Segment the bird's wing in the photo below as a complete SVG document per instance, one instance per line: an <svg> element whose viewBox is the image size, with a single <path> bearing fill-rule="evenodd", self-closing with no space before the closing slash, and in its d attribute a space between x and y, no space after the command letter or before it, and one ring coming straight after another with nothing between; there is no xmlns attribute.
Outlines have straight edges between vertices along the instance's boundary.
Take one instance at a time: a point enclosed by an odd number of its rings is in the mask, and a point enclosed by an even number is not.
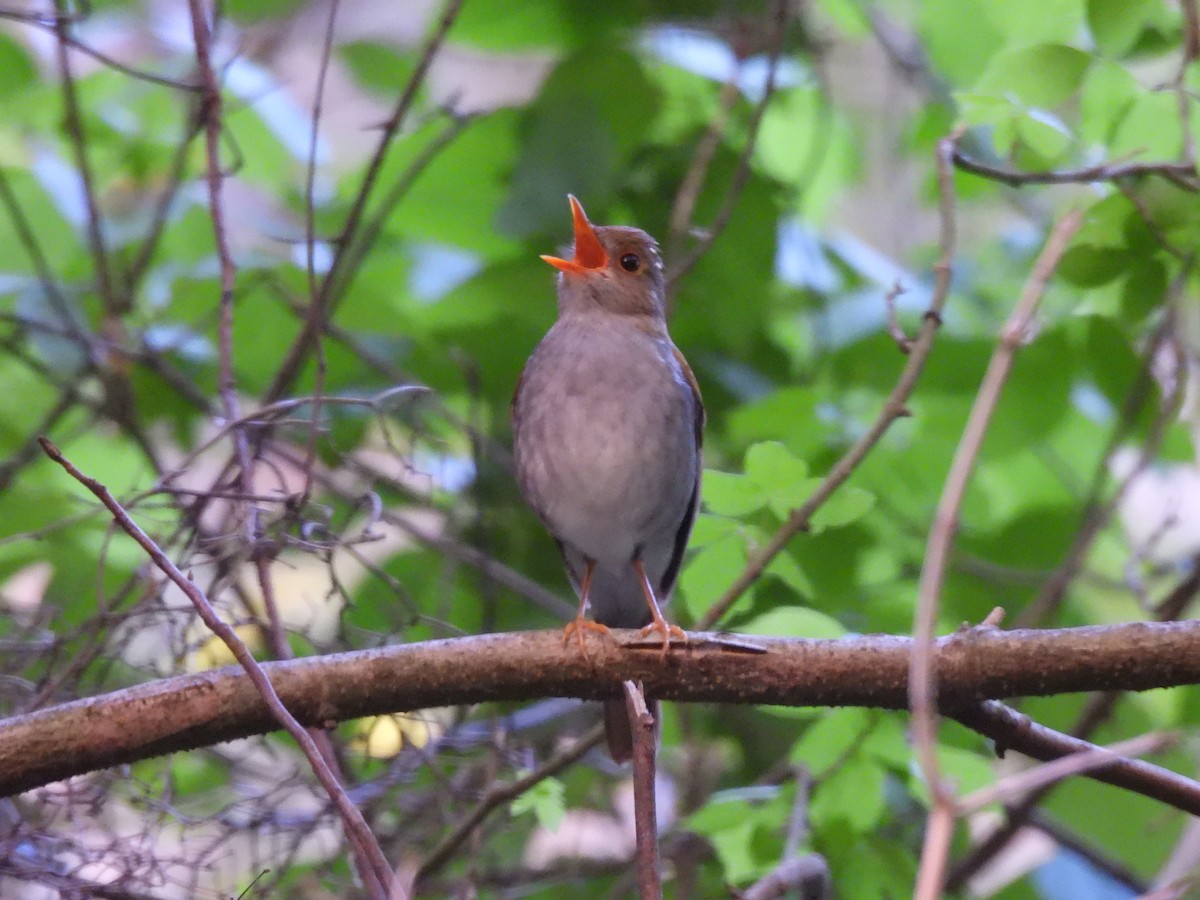
<svg viewBox="0 0 1200 900"><path fill-rule="evenodd" d="M701 449L703 442L703 435L706 419L706 414L699 386L694 374L685 357L678 348L672 345L672 350L675 358L678 363L692 394L694 402L694 432L697 450Z"/></svg>
<svg viewBox="0 0 1200 900"><path fill-rule="evenodd" d="M524 368L518 378L510 403L510 424L515 433L517 426L517 404L525 374Z"/></svg>
<svg viewBox="0 0 1200 900"><path fill-rule="evenodd" d="M687 361L677 347L672 346L673 352L691 392L693 400L693 432L695 439L696 467L695 479L685 512L676 531L670 559L658 587L661 597L669 597L677 578L698 507L702 466L701 452L706 415L698 383Z"/></svg>

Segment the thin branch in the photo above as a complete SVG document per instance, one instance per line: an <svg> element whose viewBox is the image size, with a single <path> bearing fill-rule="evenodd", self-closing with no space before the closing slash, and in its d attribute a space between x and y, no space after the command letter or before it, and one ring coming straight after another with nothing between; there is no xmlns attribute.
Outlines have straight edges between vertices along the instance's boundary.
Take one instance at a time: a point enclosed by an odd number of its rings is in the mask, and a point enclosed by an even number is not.
<svg viewBox="0 0 1200 900"><path fill-rule="evenodd" d="M81 472L47 438L39 438L43 450L73 478L90 491L109 511L118 525L142 548L158 568L189 598L203 622L226 645L248 677L258 698L265 704L272 718L290 734L300 746L318 779L338 811L347 830L355 832L355 839L372 853L372 866L381 891L378 897L394 897L392 872L365 820L330 770L312 737L285 706L270 679L234 630L220 618L205 595L188 576L183 573L145 532L129 516L103 484Z"/></svg>
<svg viewBox="0 0 1200 900"><path fill-rule="evenodd" d="M701 629L711 628L718 623L733 605L757 580L794 537L808 528L813 515L852 474L895 421L910 414L906 405L915 388L933 347L933 342L941 323L941 312L948 298L955 241L953 174L950 160L960 132L955 133L939 142L937 159L938 179L940 192L941 250L935 268L935 288L920 331L911 348L907 362L875 422L832 468L812 496L790 514L788 519L748 561L744 570L699 620L697 627Z"/></svg>
<svg viewBox="0 0 1200 900"><path fill-rule="evenodd" d="M40 445L37 436L52 431L57 425L60 419L81 400L73 387L69 386L60 392L59 399L47 413L32 435L26 437L22 444L6 459L0 462L0 493L6 491L20 471L37 457Z"/></svg>
<svg viewBox="0 0 1200 900"><path fill-rule="evenodd" d="M998 746L1015 750L1034 759L1046 761L1102 750L1091 743L1059 732L1034 722L1024 715L998 701L985 701L977 706L948 713L956 721L992 739ZM1197 783L1160 767L1138 760L1110 758L1110 762L1082 774L1092 779L1131 790L1180 809L1191 805Z"/></svg>
<svg viewBox="0 0 1200 900"><path fill-rule="evenodd" d="M1166 313L1143 353L1143 363L1129 392L1124 399L1118 422L1101 461L1094 474L1082 521L1063 560L1032 601L1021 611L1016 620L1018 627L1027 627L1038 624L1054 613L1065 596L1068 588L1080 572L1088 552L1104 526L1115 512L1137 473L1141 472L1156 455L1171 423L1175 421L1184 398L1186 360L1173 339L1176 303L1188 283L1195 259L1194 254L1182 267L1168 292L1169 305ZM1174 381L1171 393L1165 398L1141 448L1135 466L1106 500L1101 495L1109 477L1109 466L1114 454L1132 430L1147 399L1152 395L1154 358L1162 346L1169 346L1175 355Z"/></svg>
<svg viewBox="0 0 1200 900"><path fill-rule="evenodd" d="M61 327L67 331L85 353L89 365L94 365L95 355L91 336L82 330L55 278L55 274L27 217L5 173L4 168L0 166L0 204L4 205L19 241L34 268L38 281L50 304L61 321Z"/></svg>
<svg viewBox="0 0 1200 900"><path fill-rule="evenodd" d="M922 849L913 894L914 900L936 900L944 895L942 883L948 861L955 820L953 805L945 798L944 793L938 786L930 784L930 810L927 816Z"/></svg>
<svg viewBox="0 0 1200 900"><path fill-rule="evenodd" d="M1019 801L1007 807L1005 821L973 848L970 853L956 863L947 876L946 887L949 892L958 892L963 884L992 860L1016 835L1035 812L1037 807L1053 789L1055 785L1049 785L1042 789L1031 791ZM1200 591L1200 558L1193 561L1190 573L1173 588L1155 608L1155 621L1165 622L1179 619ZM1122 694L1114 690L1092 695L1069 732L1074 737L1087 740L1109 718Z"/></svg>
<svg viewBox="0 0 1200 900"><path fill-rule="evenodd" d="M913 342L905 333L898 319L896 300L905 292L901 282L896 281L892 288L885 294L884 301L887 317L888 332L901 352L907 355L911 351Z"/></svg>
<svg viewBox="0 0 1200 900"><path fill-rule="evenodd" d="M374 153L364 172L363 179L347 217L337 244L337 251L314 302L314 309L277 371L276 377L264 396L266 402L277 400L290 391L316 336L316 329L332 312L343 284L343 272L352 268L350 254L361 242L358 232L366 217L367 206L395 137L406 120L433 60L442 46L462 7L464 0L449 0L439 21L427 40L415 68L382 131Z"/></svg>
<svg viewBox="0 0 1200 900"><path fill-rule="evenodd" d="M201 116L205 133L206 175L212 225L220 272L218 339L219 372L218 389L226 419L235 422L240 416L233 365L234 292L236 273L226 229L222 186L223 176L220 161L220 144L223 127L221 89L211 55L211 29L202 0L188 0L197 63L202 85ZM243 491L250 493L253 462L244 431L234 428L233 441L239 469L238 484ZM258 525L254 505L248 504L241 508L247 512L244 523L248 542L251 547L257 539Z"/></svg>
<svg viewBox="0 0 1200 900"><path fill-rule="evenodd" d="M741 69L740 64L732 76L723 84L718 99L716 112L693 152L692 159L675 195L669 219L667 239L665 243L665 255L668 260L673 259L682 251L683 242L690 228L697 201L718 146L727 126L729 115L740 93L739 80Z"/></svg>
<svg viewBox="0 0 1200 900"><path fill-rule="evenodd" d="M814 853L788 858L740 895L740 900L783 900L796 894L802 900L825 900L831 893L830 871L824 856Z"/></svg>
<svg viewBox="0 0 1200 900"><path fill-rule="evenodd" d="M1133 893L1140 894L1146 890L1146 880L1133 872L1126 866L1110 857L1061 825L1040 814L1035 814L1030 821L1030 827L1040 831L1050 837L1060 846L1081 857L1098 870L1129 889Z"/></svg>
<svg viewBox="0 0 1200 900"><path fill-rule="evenodd" d="M666 280L667 296L672 294L681 280L689 273L710 249L728 224L750 174L751 162L762 120L768 105L774 94L778 67L791 12L789 0L775 0L772 9L773 26L767 74L762 95L755 107L748 124L746 141L721 207L705 231L704 236L685 258L672 264Z"/></svg>
<svg viewBox="0 0 1200 900"><path fill-rule="evenodd" d="M450 831L417 868L417 884L433 875L452 859L458 849L493 811L517 798L547 778L554 776L576 762L604 740L604 728L600 724L581 737L567 749L548 760L536 769L506 785L492 787L467 817Z"/></svg>
<svg viewBox="0 0 1200 900"><path fill-rule="evenodd" d="M109 269L109 258L103 232L103 226L95 191L94 179L87 151L87 139L82 121L74 77L67 48L70 39L65 0L56 0L56 7L60 13L53 24L56 37L56 60L62 84L65 126L69 136L80 180L87 217L87 232L98 289L107 317L118 321L126 307L115 295Z"/></svg>
<svg viewBox="0 0 1200 900"><path fill-rule="evenodd" d="M932 822L948 811L953 817L953 801L941 780L936 752L937 746L935 630L941 592L958 524L959 512L977 459L1016 352L1026 336L1047 285L1084 217L1078 210L1065 215L1052 230L993 353L952 462L933 518L920 579L914 626L915 648L909 682L916 755L930 792L932 806L918 878L917 898L940 897L952 830L945 822Z"/></svg>
<svg viewBox="0 0 1200 900"><path fill-rule="evenodd" d="M1066 779L1120 762L1130 762L1127 758L1157 753L1177 744L1178 736L1172 734L1150 733L1107 747L1094 747L1064 756L1005 778L958 799L955 809L958 815L968 815L996 802L1004 802L1015 796L1061 782Z"/></svg>
<svg viewBox="0 0 1200 900"><path fill-rule="evenodd" d="M164 185L155 202L149 225L134 258L125 272L126 288L131 294L149 268L165 232L171 210L182 187L192 153L192 144L204 129L203 117L204 107L204 95L196 95L190 102L184 134L175 150Z"/></svg>
<svg viewBox="0 0 1200 900"><path fill-rule="evenodd" d="M123 62L84 42L68 34L60 34L60 25L68 24L74 20L67 16L59 16L53 21L37 18L28 18L27 23L56 33L56 38L65 44L96 60L106 67L122 73L132 78L185 92L198 92L202 89L200 85L175 79L144 70Z"/></svg>
<svg viewBox="0 0 1200 900"><path fill-rule="evenodd" d="M635 861L637 884L641 900L662 900L662 887L659 872L656 801L656 764L657 727L640 684L627 679L623 684L626 710L632 736L632 753L635 836L636 840Z"/></svg>
<svg viewBox="0 0 1200 900"><path fill-rule="evenodd" d="M954 163L961 170L1015 187L1031 184L1061 184L1109 181L1143 175L1161 176L1190 191L1200 191L1195 164L1176 162L1126 163L1107 163L1074 169L1064 169L1039 172L1028 172L1013 170L987 164L968 156L960 150L955 150Z"/></svg>
<svg viewBox="0 0 1200 900"><path fill-rule="evenodd" d="M306 165L304 194L305 234L305 264L309 296L309 316L321 316L322 307L318 300L319 290L316 269L316 213L315 190L317 154L327 75L332 54L336 20L340 5L339 0L331 0L325 28L312 109L308 151ZM324 345L325 323L317 320L313 340L316 362L311 420L305 462L303 468L305 480L300 506L306 505L312 489L312 470L316 460L321 408L321 397L324 392L327 369L327 362Z"/></svg>

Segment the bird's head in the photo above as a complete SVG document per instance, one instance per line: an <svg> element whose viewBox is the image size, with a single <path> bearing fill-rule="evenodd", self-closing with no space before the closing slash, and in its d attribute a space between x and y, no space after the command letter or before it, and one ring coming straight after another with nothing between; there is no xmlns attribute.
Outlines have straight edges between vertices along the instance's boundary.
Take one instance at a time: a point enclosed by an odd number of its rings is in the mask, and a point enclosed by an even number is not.
<svg viewBox="0 0 1200 900"><path fill-rule="evenodd" d="M592 226L582 206L574 196L569 196L574 222L574 246L572 260L545 255L541 258L559 270L559 313L599 308L619 314L663 317L665 308L663 264L657 243L649 234L637 228L621 226Z"/></svg>

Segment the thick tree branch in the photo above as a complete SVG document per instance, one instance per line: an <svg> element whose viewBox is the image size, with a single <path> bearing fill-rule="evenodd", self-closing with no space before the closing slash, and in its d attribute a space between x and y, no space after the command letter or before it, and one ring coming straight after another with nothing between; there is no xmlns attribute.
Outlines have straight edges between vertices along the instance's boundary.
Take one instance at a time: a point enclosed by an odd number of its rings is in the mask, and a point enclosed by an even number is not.
<svg viewBox="0 0 1200 900"><path fill-rule="evenodd" d="M649 697L678 701L756 703L794 705L854 705L905 709L911 638L877 635L821 640L742 637L734 644L716 635L692 634L688 645L675 647L665 663L656 649L632 632L613 631L613 641L597 642L588 660L563 644L558 629L444 640L262 664L284 705L304 725L327 726L342 720L433 706L563 696L596 699L619 696L623 680L641 680ZM279 725L244 671L234 667L153 682L0 721L0 796L6 796L66 777L171 752L198 748L276 729ZM1006 713L985 729L978 702L990 698L1049 695L1090 690L1139 690L1200 683L1200 621L1144 623L1037 631L962 630L939 640L937 654L940 710L1024 753L1022 734L1057 734L1010 722ZM1062 755L1045 745L1041 759ZM1200 814L1200 796L1190 811Z"/></svg>

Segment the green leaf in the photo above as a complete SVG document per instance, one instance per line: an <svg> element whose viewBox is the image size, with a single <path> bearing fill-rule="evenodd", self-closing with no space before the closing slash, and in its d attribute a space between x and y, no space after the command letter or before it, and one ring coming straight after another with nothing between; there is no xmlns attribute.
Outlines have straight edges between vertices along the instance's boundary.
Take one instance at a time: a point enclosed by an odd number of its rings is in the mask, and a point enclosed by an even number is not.
<svg viewBox="0 0 1200 900"><path fill-rule="evenodd" d="M876 495L858 487L842 485L814 514L809 525L814 533L830 528L842 527L863 517L875 506Z"/></svg>
<svg viewBox="0 0 1200 900"><path fill-rule="evenodd" d="M766 505L781 519L787 518L791 510L800 505L820 485L820 480L807 477L808 468L804 461L796 458L780 442L764 442L752 446L747 452L745 460L746 476L766 501Z"/></svg>
<svg viewBox="0 0 1200 900"><path fill-rule="evenodd" d="M1018 135L1025 146L1040 158L1039 162L1052 163L1060 159L1070 147L1072 136L1065 124L1057 117L1043 110L1032 109L1016 118Z"/></svg>
<svg viewBox="0 0 1200 900"><path fill-rule="evenodd" d="M1141 89L1133 75L1121 65L1098 59L1088 71L1081 88L1079 130L1082 139L1106 144L1112 137L1116 127L1132 105L1139 94Z"/></svg>
<svg viewBox="0 0 1200 900"><path fill-rule="evenodd" d="M411 54L404 54L390 44L377 41L362 40L349 42L337 48L337 52L358 82L369 90L389 98L396 96L410 78L413 60Z"/></svg>
<svg viewBox="0 0 1200 900"><path fill-rule="evenodd" d="M812 582L802 570L796 559L789 553L785 551L777 555L766 568L765 573L779 579L794 591L802 598L810 598L816 594L816 589Z"/></svg>
<svg viewBox="0 0 1200 900"><path fill-rule="evenodd" d="M985 444L985 454L1005 454L1019 451L1042 439L1056 427L1069 408L1072 376L1073 351L1064 328L1056 328L1035 336L1029 345L1019 348L1006 385L995 411Z"/></svg>
<svg viewBox="0 0 1200 900"><path fill-rule="evenodd" d="M588 41L602 42L605 34L613 29L636 24L645 11L633 0L614 0L601 4L579 4L569 0L525 0L517 4L506 0L472 0L464 5L453 30L453 39L486 49L500 51L559 50L579 45Z"/></svg>
<svg viewBox="0 0 1200 900"><path fill-rule="evenodd" d="M852 831L860 834L873 831L881 821L886 807L884 792L885 770L867 756L856 755L818 784L810 806L810 813L814 828L820 831L839 820L847 824Z"/></svg>
<svg viewBox="0 0 1200 900"><path fill-rule="evenodd" d="M509 197L496 215L495 224L507 235L522 238L537 234L557 234L567 238L570 222L566 194L578 195L594 222L604 222L604 212L620 185L625 162L644 137L644 125L655 118L660 101L654 85L646 76L638 59L630 54L592 47L562 61L549 76L529 114L519 160L509 176Z"/></svg>
<svg viewBox="0 0 1200 900"><path fill-rule="evenodd" d="M849 37L867 37L871 32L871 21L862 6L852 0L820 0L819 6L843 34Z"/></svg>
<svg viewBox="0 0 1200 900"><path fill-rule="evenodd" d="M808 728L793 748L789 758L793 763L804 765L815 778L821 778L837 764L853 752L871 728L870 713L859 707L848 707L828 711L817 721Z"/></svg>
<svg viewBox="0 0 1200 900"><path fill-rule="evenodd" d="M33 61L23 46L12 37L6 34L0 34L0 99L11 97L37 83L37 70Z"/></svg>
<svg viewBox="0 0 1200 900"><path fill-rule="evenodd" d="M1183 136L1174 95L1170 92L1143 93L1136 98L1117 127L1109 149L1111 157L1134 156L1140 162L1177 160L1181 151Z"/></svg>
<svg viewBox="0 0 1200 900"><path fill-rule="evenodd" d="M739 628L740 632L748 634L825 639L832 639L846 635L846 629L835 619L825 614L809 608L800 606L781 606L755 617Z"/></svg>
<svg viewBox="0 0 1200 900"><path fill-rule="evenodd" d="M944 75L954 87L970 84L977 79L995 53L1004 45L1006 37L989 16L972 16L971 27L963 27L962 16L963 9L962 0L926 0L918 6L919 32L936 70Z"/></svg>
<svg viewBox="0 0 1200 900"><path fill-rule="evenodd" d="M722 595L728 586L744 567L746 562L745 542L738 534L731 534L707 544L685 566L680 577L680 587L685 607L693 621L700 619L716 599Z"/></svg>
<svg viewBox="0 0 1200 900"><path fill-rule="evenodd" d="M294 11L300 6L301 0L225 0L224 10L234 20L243 23L256 23L271 19L277 19L285 17Z"/></svg>
<svg viewBox="0 0 1200 900"><path fill-rule="evenodd" d="M765 440L781 441L794 454L804 457L824 448L822 439L828 430L817 417L817 409L820 399L818 392L810 387L787 387L775 391L763 398L741 404L730 413L727 429L729 436L740 445Z"/></svg>
<svg viewBox="0 0 1200 900"><path fill-rule="evenodd" d="M783 829L791 808L790 791L758 789L721 792L712 796L707 804L687 820L688 829L708 838L714 847L726 882L743 883L759 876L777 863Z"/></svg>
<svg viewBox="0 0 1200 900"><path fill-rule="evenodd" d="M1122 293L1122 312L1128 321L1138 322L1159 309L1165 300L1168 287L1168 279L1165 267L1154 258L1140 260L1129 271Z"/></svg>
<svg viewBox="0 0 1200 900"><path fill-rule="evenodd" d="M1070 42L1076 38L1083 22L1082 0L978 0L974 5L982 15L972 16L971 27L977 27L980 18L986 18L990 25L1003 33L1010 48L1030 44ZM962 20L956 16L954 20L963 32L971 29L962 27Z"/></svg>
<svg viewBox="0 0 1200 900"><path fill-rule="evenodd" d="M737 533L742 526L733 519L722 515L712 515L701 513L696 516L688 546L694 550L716 542Z"/></svg>
<svg viewBox="0 0 1200 900"><path fill-rule="evenodd" d="M1079 88L1091 62L1089 55L1075 48L1059 44L1040 44L998 54L992 61L974 88L975 92L1002 97L1013 97L1026 106L1051 109L1068 100Z"/></svg>
<svg viewBox="0 0 1200 900"><path fill-rule="evenodd" d="M877 713L873 728L862 743L862 750L886 766L898 772L907 772L912 758L912 748L909 742L905 727L896 713Z"/></svg>
<svg viewBox="0 0 1200 900"><path fill-rule="evenodd" d="M766 501L757 485L744 475L713 470L705 470L702 480L702 497L705 508L719 515L738 517L762 508Z"/></svg>
<svg viewBox="0 0 1200 900"><path fill-rule="evenodd" d="M1119 59L1133 48L1146 25L1152 20L1158 18L1156 14L1163 10L1164 4L1155 0L1087 0L1087 22L1100 52Z"/></svg>
<svg viewBox="0 0 1200 900"><path fill-rule="evenodd" d="M388 234L453 245L490 259L512 257L519 245L496 228L496 210L508 193L507 178L517 158L519 114L513 110L500 110L470 123L427 167L388 221ZM444 122L435 122L406 139L389 154L382 183L387 184L402 177L405 170L427 147L430 140L446 126ZM570 222L564 196L559 198L559 213L564 222Z"/></svg>
<svg viewBox="0 0 1200 900"><path fill-rule="evenodd" d="M510 809L513 818L531 811L539 824L550 831L557 831L565 815L564 784L555 777L548 777L538 782L512 801Z"/></svg>
<svg viewBox="0 0 1200 900"><path fill-rule="evenodd" d="M1076 244L1069 249L1063 257L1059 265L1058 276L1080 287L1097 287L1111 282L1125 273L1129 260L1123 248Z"/></svg>
<svg viewBox="0 0 1200 900"><path fill-rule="evenodd" d="M670 147L691 139L695 132L702 128L718 114L718 99L719 87L710 79L673 65L662 64L646 67L645 73L661 97L661 112L649 125L646 141Z"/></svg>

